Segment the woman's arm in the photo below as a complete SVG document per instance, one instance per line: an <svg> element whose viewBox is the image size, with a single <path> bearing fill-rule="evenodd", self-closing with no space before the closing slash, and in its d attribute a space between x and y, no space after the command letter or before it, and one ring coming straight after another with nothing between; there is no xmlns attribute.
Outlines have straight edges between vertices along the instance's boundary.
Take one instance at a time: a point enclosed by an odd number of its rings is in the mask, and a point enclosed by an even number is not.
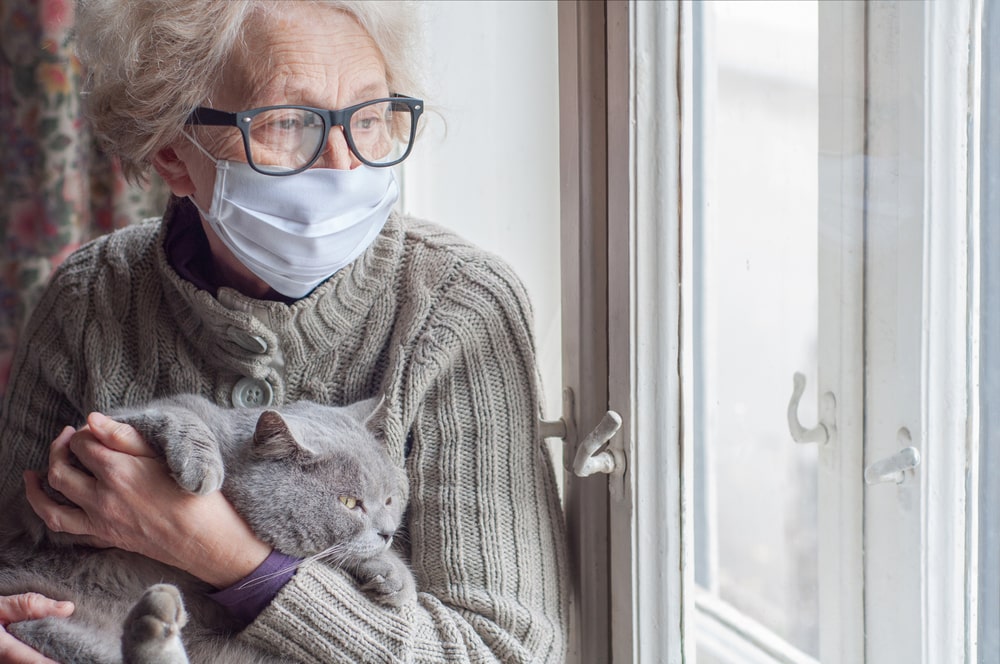
<svg viewBox="0 0 1000 664"><path fill-rule="evenodd" d="M219 491L196 497L180 488L156 453L134 428L93 412L88 418L88 425L77 431L68 426L51 444L47 479L52 487L64 495L73 505L56 504L43 490L38 475L29 471L24 477L29 503L50 530L77 535L91 546L115 547L135 552L184 570L218 588L228 587L256 569L271 552L271 548L259 540ZM89 473L70 463L73 453Z"/></svg>

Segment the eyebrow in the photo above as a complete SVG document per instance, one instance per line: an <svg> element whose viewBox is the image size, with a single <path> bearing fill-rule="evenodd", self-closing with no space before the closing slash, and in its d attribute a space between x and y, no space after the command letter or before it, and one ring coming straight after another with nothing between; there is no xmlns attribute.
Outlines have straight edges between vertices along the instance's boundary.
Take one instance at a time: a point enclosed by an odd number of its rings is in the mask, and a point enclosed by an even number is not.
<svg viewBox="0 0 1000 664"><path fill-rule="evenodd" d="M388 89L387 83L375 83L373 82L353 91L347 102L340 107L346 108L370 100L387 96L393 92ZM285 99L295 99L304 100L298 105L304 105L318 108L326 106L323 104L318 104L310 103L309 89L305 88L290 90Z"/></svg>
<svg viewBox="0 0 1000 664"><path fill-rule="evenodd" d="M372 83L363 87L355 93L352 103L358 103L381 96L382 91L385 90L387 94L391 94L393 91L388 89L388 82L384 83Z"/></svg>

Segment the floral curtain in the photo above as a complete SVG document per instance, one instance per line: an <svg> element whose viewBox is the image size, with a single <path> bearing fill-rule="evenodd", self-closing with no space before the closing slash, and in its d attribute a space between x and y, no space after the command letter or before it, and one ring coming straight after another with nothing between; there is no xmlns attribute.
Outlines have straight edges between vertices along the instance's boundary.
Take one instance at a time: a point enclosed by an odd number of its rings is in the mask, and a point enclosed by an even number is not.
<svg viewBox="0 0 1000 664"><path fill-rule="evenodd" d="M81 69L72 49L73 0L0 0L0 154L2 197L0 205L0 396L6 385L19 332L53 269L72 251L93 237L147 216L155 216L161 213L167 196L161 183L140 188L127 185L116 162L97 150L80 112Z"/></svg>

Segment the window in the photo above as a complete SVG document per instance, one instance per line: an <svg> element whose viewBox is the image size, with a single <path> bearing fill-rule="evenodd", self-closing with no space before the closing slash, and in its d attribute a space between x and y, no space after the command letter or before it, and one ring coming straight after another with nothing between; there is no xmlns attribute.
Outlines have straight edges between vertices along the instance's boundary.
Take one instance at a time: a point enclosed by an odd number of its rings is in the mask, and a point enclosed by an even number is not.
<svg viewBox="0 0 1000 664"><path fill-rule="evenodd" d="M564 318L564 333L606 350L604 367L576 374L577 419L594 418L606 406L623 414L622 431L608 446L620 463L607 479L572 480L567 488L584 498L567 506L575 523L582 573L580 661L863 662L976 662L977 493L966 472L978 463L977 404L979 218L977 201L980 4L972 0L947 3L787 3L768 27L760 4L735 8L715 3L583 3L560 7L560 59L563 147L563 225L578 228L563 286L582 304L576 324ZM731 503L780 504L791 483L805 500L778 551L747 571L727 572L723 552L713 561L711 540L721 543L721 468L718 431L740 415L739 398L749 405L742 416L780 423L795 369L812 377L798 417L816 429L815 442L797 445L776 425L759 436L749 424L741 434L752 441L747 467L775 449L790 455L764 465L787 464L781 483L750 468ZM759 113L761 82L747 83L762 53L802 38L802 27L773 33L812 7L812 54L769 70L770 122L783 122L785 167L802 173L744 172L740 176L807 181L771 204L776 213L816 196L796 222L775 220L774 244L787 243L792 254L763 254L733 214L759 222L753 187L732 195L722 187L728 159L752 160L766 170L764 151L721 158L727 121L745 122ZM794 610L767 604L781 577L752 588L754 572L774 573L797 544L789 535L816 540L800 550ZM707 53L715 27L716 46L724 30L744 30L773 42L734 59L721 47ZM801 330L771 346L752 341L763 308ZM742 86L751 88L733 118L721 104ZM752 368L754 382L726 372L723 363ZM800 319L773 299L794 292ZM790 82L815 61L814 92L805 78ZM762 285L769 267L782 273L778 283ZM811 164L794 161L801 149L812 150ZM742 260L744 280L727 280ZM740 48L730 31L724 48ZM574 377L572 352L563 373ZM705 450L716 459L695 463Z"/></svg>

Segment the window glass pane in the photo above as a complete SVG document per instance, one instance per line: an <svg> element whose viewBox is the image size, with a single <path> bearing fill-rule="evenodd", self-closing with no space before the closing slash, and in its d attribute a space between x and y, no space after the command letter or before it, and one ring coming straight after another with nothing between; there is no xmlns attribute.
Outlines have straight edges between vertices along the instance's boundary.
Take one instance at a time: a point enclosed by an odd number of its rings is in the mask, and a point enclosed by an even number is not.
<svg viewBox="0 0 1000 664"><path fill-rule="evenodd" d="M818 655L816 444L794 444L785 418L795 372L805 373L808 382L798 415L808 428L816 423L817 223L817 2L739 2L702 2L696 38L700 66L696 66L696 161L699 210L696 222L695 382L696 508L696 577L707 591L805 653ZM699 662L728 661L706 643L699 643Z"/></svg>

